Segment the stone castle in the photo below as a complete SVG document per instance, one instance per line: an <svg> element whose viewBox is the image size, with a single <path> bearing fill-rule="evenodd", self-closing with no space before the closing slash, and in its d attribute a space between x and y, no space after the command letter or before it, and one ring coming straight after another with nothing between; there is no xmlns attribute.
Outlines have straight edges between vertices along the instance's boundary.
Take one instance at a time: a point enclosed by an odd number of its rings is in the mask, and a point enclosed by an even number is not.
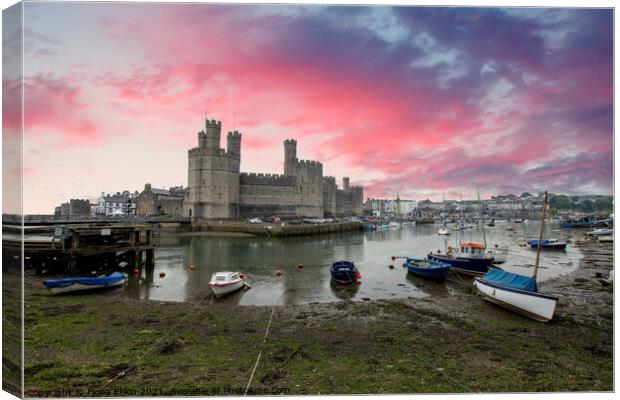
<svg viewBox="0 0 620 400"><path fill-rule="evenodd" d="M337 188L335 177L323 176L323 165L317 161L301 160L297 158L297 141L289 139L284 141L284 174L240 173L241 145L241 134L237 131L227 133L226 149L220 149L221 121L206 119L205 130L198 133L198 146L188 151L188 183L183 204L183 215L195 218L211 218L232 219L275 216L293 218L318 218L362 215L363 199L363 190L361 186L350 186L348 177L343 178L342 189Z"/></svg>

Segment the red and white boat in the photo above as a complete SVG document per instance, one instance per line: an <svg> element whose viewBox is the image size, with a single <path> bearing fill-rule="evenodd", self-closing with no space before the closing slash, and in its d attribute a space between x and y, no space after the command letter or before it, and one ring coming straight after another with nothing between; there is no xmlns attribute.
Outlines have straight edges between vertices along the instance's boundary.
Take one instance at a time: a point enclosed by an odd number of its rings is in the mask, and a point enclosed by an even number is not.
<svg viewBox="0 0 620 400"><path fill-rule="evenodd" d="M245 276L238 272L231 272L225 271L223 272L217 272L212 275L209 285L215 296L217 298L221 297L228 294L236 291L242 288L246 285L245 280Z"/></svg>

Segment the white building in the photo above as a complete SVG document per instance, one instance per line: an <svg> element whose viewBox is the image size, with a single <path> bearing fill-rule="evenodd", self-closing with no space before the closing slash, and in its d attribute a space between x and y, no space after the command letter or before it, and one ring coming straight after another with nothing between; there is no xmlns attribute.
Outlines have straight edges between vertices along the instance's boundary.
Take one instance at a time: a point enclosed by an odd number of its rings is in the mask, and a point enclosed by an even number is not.
<svg viewBox="0 0 620 400"><path fill-rule="evenodd" d="M136 203L133 195L127 191L121 192L111 195L107 195L102 192L94 211L99 215L115 216L132 215L136 215L137 204Z"/></svg>

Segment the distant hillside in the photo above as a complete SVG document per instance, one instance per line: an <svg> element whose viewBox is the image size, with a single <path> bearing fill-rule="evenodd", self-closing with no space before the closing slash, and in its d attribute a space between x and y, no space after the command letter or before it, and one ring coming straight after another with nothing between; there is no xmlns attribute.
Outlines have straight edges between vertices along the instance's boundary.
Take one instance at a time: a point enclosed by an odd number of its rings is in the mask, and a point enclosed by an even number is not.
<svg viewBox="0 0 620 400"><path fill-rule="evenodd" d="M593 195L571 196L552 194L549 194L549 200L550 208L556 210L572 210L587 213L613 213L613 196L599 195Z"/></svg>

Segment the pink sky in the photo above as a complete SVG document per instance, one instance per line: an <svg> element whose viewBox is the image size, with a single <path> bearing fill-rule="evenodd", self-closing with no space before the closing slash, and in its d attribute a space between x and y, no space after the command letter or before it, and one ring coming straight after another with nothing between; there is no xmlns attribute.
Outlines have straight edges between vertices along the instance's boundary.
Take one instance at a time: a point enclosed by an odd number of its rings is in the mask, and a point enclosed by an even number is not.
<svg viewBox="0 0 620 400"><path fill-rule="evenodd" d="M221 120L225 131L237 129L242 132L242 171L282 172L283 139L297 138L299 157L323 161L325 175L351 176L351 183L363 185L365 197L434 198L463 196L470 199L479 187L482 196L544 190L569 194L584 193L610 194L612 190L613 139L612 66L612 10L255 6L176 4L117 4L25 3L25 71L24 212L52 213L53 207L70 198L96 198L102 191L141 190L147 181L158 187L187 184L187 149L196 145L196 132L203 128L204 113ZM13 77L4 76L6 91L16 86Z"/></svg>

